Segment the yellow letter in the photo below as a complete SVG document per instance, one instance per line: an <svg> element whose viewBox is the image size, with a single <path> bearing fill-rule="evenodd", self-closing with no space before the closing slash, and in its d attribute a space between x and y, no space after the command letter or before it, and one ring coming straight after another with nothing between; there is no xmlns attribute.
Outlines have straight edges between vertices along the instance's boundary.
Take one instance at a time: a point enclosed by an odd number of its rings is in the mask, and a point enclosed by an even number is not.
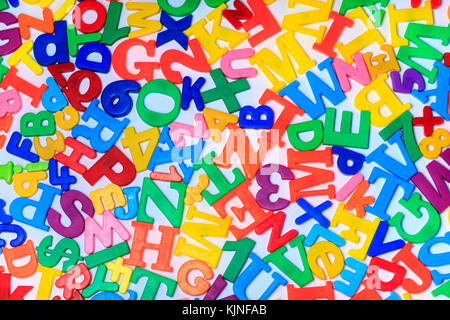
<svg viewBox="0 0 450 320"><path fill-rule="evenodd" d="M14 190L18 196L23 197L31 197L36 193L38 189L38 185L39 181L47 178L47 173L44 171L33 171L31 172L17 173L13 175L12 180L13 178L13 186Z"/></svg>
<svg viewBox="0 0 450 320"><path fill-rule="evenodd" d="M385 41L383 37L374 26L369 18L361 7L359 7L347 13L347 17L353 20L357 19L361 20L368 30L362 34L345 45L340 42L336 44L337 51L338 50L348 64L353 64L353 55L357 52L359 52L374 42L376 42L380 45L384 43ZM357 28L355 26L351 29Z"/></svg>
<svg viewBox="0 0 450 320"><path fill-rule="evenodd" d="M146 18L153 16L160 12L160 8L157 3L135 2L127 2L125 5L126 9L131 10L138 10L138 12L132 14L127 18L127 22L130 26L137 27L141 27L140 30L133 31L129 33L129 38L135 38L143 36L157 32L161 30L162 26L160 22L155 20L147 20Z"/></svg>
<svg viewBox="0 0 450 320"><path fill-rule="evenodd" d="M409 41L399 36L397 28L397 24L401 22L420 21L426 21L426 24L432 25L434 21L433 14L431 6L431 2L427 0L424 5L424 7L413 8L399 9L395 9L394 4L388 4L389 25L391 37L391 44L394 48L402 46L409 46Z"/></svg>
<svg viewBox="0 0 450 320"><path fill-rule="evenodd" d="M345 203L339 203L338 207L329 225L334 228L339 224L343 224L349 227L347 230L341 231L339 235L345 239L353 243L358 244L361 240L357 233L357 231L365 234L366 236L365 240L361 248L357 249L349 249L348 254L354 258L363 261L367 255L367 252L372 241L374 235L378 227L380 221L381 220L377 218L372 222L366 220L358 217L348 212L343 209Z"/></svg>
<svg viewBox="0 0 450 320"><path fill-rule="evenodd" d="M396 96L391 89L385 82L387 78L387 74L382 74L359 92L355 97L354 104L356 108L362 111L371 111L371 116L370 120L373 125L377 127L383 127L387 125L411 107L410 103L403 104ZM378 98L377 102L369 102L368 96L370 92L375 92ZM386 106L390 112L390 115L384 116L381 112L382 106Z"/></svg>
<svg viewBox="0 0 450 320"><path fill-rule="evenodd" d="M101 214L106 210L113 210L116 206L114 199L114 197L116 201L118 206L124 207L126 204L126 200L123 194L122 190L119 186L114 184L110 184L104 188L95 190L90 193L90 198L93 204L96 213ZM103 206L102 199L104 203Z"/></svg>
<svg viewBox="0 0 450 320"><path fill-rule="evenodd" d="M115 261L116 262L108 262L106 265L107 269L111 270L112 271L111 276L111 278L110 278L112 282L118 282L120 278L121 275L123 275L122 280L121 278L119 289L118 291L123 294L127 292L133 270L132 268L124 266L123 263L123 259L122 257L118 257Z"/></svg>
<svg viewBox="0 0 450 320"><path fill-rule="evenodd" d="M52 290L54 282L56 277L58 277L62 275L62 271L59 270L38 265L37 267L37 271L42 273L36 297L36 300L50 300Z"/></svg>
<svg viewBox="0 0 450 320"><path fill-rule="evenodd" d="M186 255L195 259L201 260L209 264L211 268L216 269L222 250L203 238L206 237L211 237L226 238L228 233L229 228L231 221L231 217L228 216L223 219L197 211L194 206L189 206L186 218L190 220L197 218L203 219L214 223L215 224L205 223L184 222L181 231L207 248L206 249L187 243L184 237L179 238L173 254L179 256L182 254Z"/></svg>
<svg viewBox="0 0 450 320"><path fill-rule="evenodd" d="M331 242L327 241L321 241L316 243L308 250L307 257L308 263L312 271L318 278L323 280L332 279L340 274L344 267L344 258L338 246ZM321 259L325 270L326 270L326 275L317 261L319 258ZM329 258L330 253L334 258L332 263Z"/></svg>
<svg viewBox="0 0 450 320"><path fill-rule="evenodd" d="M218 60L229 50L231 50L250 36L247 32L238 32L221 26L222 16L222 11L228 8L226 4L222 4L209 13L206 17L208 21L212 21L213 23L210 34L205 28L206 20L204 19L198 21L185 31L185 34L189 37L193 36L198 39L203 48L205 49L209 56L208 63L211 65ZM220 47L217 43L218 39L228 43L228 47Z"/></svg>
<svg viewBox="0 0 450 320"><path fill-rule="evenodd" d="M290 0L288 3L288 8L293 8L295 4L299 4L316 8L316 10L311 10L293 14L285 15L282 21L281 28L287 30L306 34L315 37L317 43L321 42L327 28L323 25L319 26L318 30L311 28L304 27L304 26L327 21L332 8L333 0L320 1L318 0Z"/></svg>
<svg viewBox="0 0 450 320"><path fill-rule="evenodd" d="M78 124L79 120L79 115L77 110L71 106L66 106L61 112L61 110L56 112L55 115L55 121L56 125L62 129L67 131L72 129L74 126ZM65 120L64 115L66 114L69 116L69 120Z"/></svg>
<svg viewBox="0 0 450 320"><path fill-rule="evenodd" d="M21 62L28 66L30 70L38 76L43 74L43 69L29 54L33 47L33 43L31 40L27 40L9 57L7 61L10 66L17 66Z"/></svg>
<svg viewBox="0 0 450 320"><path fill-rule="evenodd" d="M256 64L266 76L273 85L272 91L277 92L296 79L298 73L300 75L307 71L315 65L315 60L310 59L298 42L296 40L293 32L287 32L276 39L277 46L281 54L281 59L265 47L248 60L252 64ZM297 73L296 72L290 59L289 54L294 58L298 66ZM270 69L285 81L278 81L274 74L268 69Z"/></svg>

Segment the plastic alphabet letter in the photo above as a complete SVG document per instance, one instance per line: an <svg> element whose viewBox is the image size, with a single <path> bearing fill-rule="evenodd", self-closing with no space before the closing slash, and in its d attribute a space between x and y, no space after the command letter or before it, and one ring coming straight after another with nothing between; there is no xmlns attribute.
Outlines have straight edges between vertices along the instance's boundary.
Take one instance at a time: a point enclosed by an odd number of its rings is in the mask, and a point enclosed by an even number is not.
<svg viewBox="0 0 450 320"><path fill-rule="evenodd" d="M272 270L265 262L254 253L250 253L249 256L252 262L250 264L237 278L234 283L233 287L233 291L236 296L239 300L250 300L246 293L248 287L258 275L262 272L268 273ZM283 277L276 272L272 272L271 276L273 280L267 288L258 299L252 298L252 300L264 300L268 299L275 289L280 285L284 286L288 283Z"/></svg>
<svg viewBox="0 0 450 320"><path fill-rule="evenodd" d="M94 99L89 105L89 106L83 114L81 119L86 122L91 119L95 120L97 124L93 129L87 126L78 124L72 130L72 135L75 139L81 136L89 140L91 147L98 152L107 152L117 141L125 128L129 124L130 120L126 118L120 121L112 117L100 109L98 100ZM107 129L113 132L112 136L105 141L102 137L102 132Z"/></svg>
<svg viewBox="0 0 450 320"><path fill-rule="evenodd" d="M161 233L161 239L159 244L147 242L148 232L153 229L153 224L145 222L132 221L131 226L135 228L134 232L130 254L128 258L123 260L125 264L141 268L146 268L146 262L143 261L145 250L154 250L158 252L156 263L151 264L150 269L171 272L174 271L170 264L174 245L175 237L181 231L177 228L161 225L157 228Z"/></svg>
<svg viewBox="0 0 450 320"><path fill-rule="evenodd" d="M323 61L318 65L318 69L322 70L326 69L332 81L334 89L331 88L314 73L310 71L306 71L306 77L313 93L315 102L310 99L302 92L297 88L300 86L300 82L296 80L288 85L279 92L280 96L288 96L295 104L303 109L312 119L316 119L325 113L325 105L323 99L325 98L335 106L339 105L343 101L345 100L345 96L340 86L335 72L332 66L332 59L329 57Z"/></svg>
<svg viewBox="0 0 450 320"><path fill-rule="evenodd" d="M51 65L58 63L65 63L69 62L68 44L66 31L67 27L67 21L54 21L54 34L42 34L37 37L34 42L34 46L33 50L36 61L42 66L46 66ZM50 44L54 44L56 48L55 52L51 55L49 55L47 49Z"/></svg>
<svg viewBox="0 0 450 320"><path fill-rule="evenodd" d="M37 201L27 198L20 197L13 200L9 208L11 216L18 221L34 227L45 231L49 231L50 227L45 224L47 218L47 214L49 210L52 206L53 201L56 195L61 195L61 190L42 183L38 183L38 188L42 190L42 192L39 201ZM24 212L27 207L34 207L35 209L32 218L25 217Z"/></svg>
<svg viewBox="0 0 450 320"><path fill-rule="evenodd" d="M114 217L113 213L109 211L105 211L102 216L103 218L103 222L102 227L95 221L93 217L87 217L85 221L84 251L88 254L92 254L95 250L95 237L99 240L105 248L111 247L113 239L113 232L115 231L122 240L125 241L129 239L131 235L123 225Z"/></svg>

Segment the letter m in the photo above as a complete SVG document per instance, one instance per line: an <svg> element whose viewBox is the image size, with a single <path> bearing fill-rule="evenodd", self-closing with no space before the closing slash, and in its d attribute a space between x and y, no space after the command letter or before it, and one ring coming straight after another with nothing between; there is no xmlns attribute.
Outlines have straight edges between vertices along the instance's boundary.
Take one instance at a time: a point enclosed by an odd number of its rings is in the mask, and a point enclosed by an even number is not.
<svg viewBox="0 0 450 320"><path fill-rule="evenodd" d="M117 233L118 236L124 241L129 240L131 235L127 230L115 217L113 213L109 211L105 211L103 215L102 214L103 220L102 226L97 223L92 217L87 217L85 221L85 228L84 249L87 254L92 254L95 250L95 237L99 240L105 248L111 247L113 242L113 232Z"/></svg>
<svg viewBox="0 0 450 320"><path fill-rule="evenodd" d="M276 39L276 43L280 53L281 53L281 59L267 48L262 49L249 59L249 63L257 65L273 85L272 90L276 92L295 80L298 74L302 74L314 66L315 62L311 60L300 45L296 40L293 32L287 32ZM289 56L289 53L293 57L296 62L298 67L297 71L294 70L293 64ZM285 82L278 80L275 74L282 78Z"/></svg>
<svg viewBox="0 0 450 320"><path fill-rule="evenodd" d="M411 179L411 180L439 213L441 213L450 206L450 191L446 183L450 183L450 170L435 160L432 160L426 167L436 187L435 189L432 185L421 172L416 173ZM450 167L450 149L447 149L441 153L441 157Z"/></svg>

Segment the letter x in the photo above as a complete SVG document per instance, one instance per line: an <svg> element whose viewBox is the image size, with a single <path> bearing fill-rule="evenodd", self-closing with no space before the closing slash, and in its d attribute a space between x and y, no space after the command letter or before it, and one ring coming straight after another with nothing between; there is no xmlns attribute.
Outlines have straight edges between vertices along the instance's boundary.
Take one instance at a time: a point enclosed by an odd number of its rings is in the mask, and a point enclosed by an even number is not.
<svg viewBox="0 0 450 320"><path fill-rule="evenodd" d="M160 22L168 29L157 34L156 47L159 47L173 40L180 44L187 51L188 43L188 37L182 32L191 26L192 19L192 15L187 16L177 21L171 18L168 14L161 10Z"/></svg>
<svg viewBox="0 0 450 320"><path fill-rule="evenodd" d="M316 207L311 206L307 201L302 198L297 199L297 203L305 212L304 214L298 217L295 221L296 224L299 225L307 221L312 218L316 220L323 228L328 228L330 224L329 220L324 217L321 213L332 205L331 201L326 201Z"/></svg>

